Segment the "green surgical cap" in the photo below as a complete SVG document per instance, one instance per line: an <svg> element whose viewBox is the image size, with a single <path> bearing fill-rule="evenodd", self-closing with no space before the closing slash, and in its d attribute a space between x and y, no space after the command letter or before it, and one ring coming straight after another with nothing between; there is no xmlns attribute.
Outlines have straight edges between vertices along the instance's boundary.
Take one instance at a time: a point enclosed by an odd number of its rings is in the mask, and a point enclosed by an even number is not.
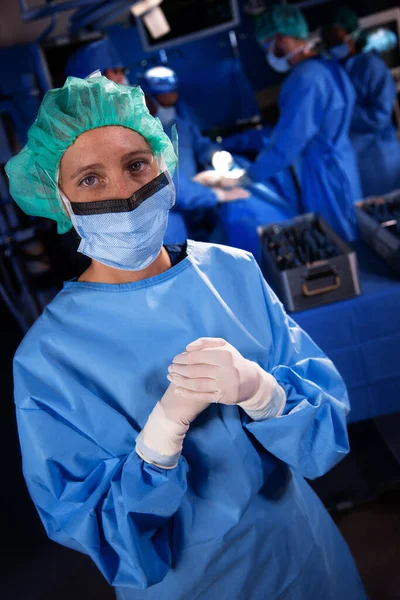
<svg viewBox="0 0 400 600"><path fill-rule="evenodd" d="M63 208L57 189L59 163L65 151L80 135L86 131L105 126L124 126L141 134L148 142L157 159L163 157L172 177L177 160L172 144L165 133L159 120L152 117L146 107L142 90L138 87L119 85L98 74L85 79L68 77L63 87L48 91L43 100L36 120L29 130L27 145L7 163L6 170L10 183L10 193L23 211L30 215L50 218L56 221L59 233L66 233L73 225Z"/></svg>
<svg viewBox="0 0 400 600"><path fill-rule="evenodd" d="M337 12L333 21L333 25L336 25L346 30L350 34L357 30L359 26L358 19L356 12L349 8L345 7L341 7Z"/></svg>
<svg viewBox="0 0 400 600"><path fill-rule="evenodd" d="M278 33L292 37L302 39L307 39L309 34L308 25L302 13L296 6L282 5L273 5L257 18L256 23L256 40L261 43L269 38L273 37Z"/></svg>

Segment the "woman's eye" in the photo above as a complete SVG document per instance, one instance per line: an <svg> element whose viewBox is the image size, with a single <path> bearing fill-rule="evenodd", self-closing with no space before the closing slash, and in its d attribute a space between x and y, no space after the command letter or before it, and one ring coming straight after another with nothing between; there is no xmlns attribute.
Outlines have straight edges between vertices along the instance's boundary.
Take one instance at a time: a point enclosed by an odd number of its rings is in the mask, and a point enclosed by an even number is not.
<svg viewBox="0 0 400 600"><path fill-rule="evenodd" d="M142 171L146 166L148 162L141 160L139 161L134 161L130 166L131 171L136 172Z"/></svg>
<svg viewBox="0 0 400 600"><path fill-rule="evenodd" d="M93 186L97 181L97 177L94 175L90 175L85 177L80 181L79 185L85 186L88 187Z"/></svg>

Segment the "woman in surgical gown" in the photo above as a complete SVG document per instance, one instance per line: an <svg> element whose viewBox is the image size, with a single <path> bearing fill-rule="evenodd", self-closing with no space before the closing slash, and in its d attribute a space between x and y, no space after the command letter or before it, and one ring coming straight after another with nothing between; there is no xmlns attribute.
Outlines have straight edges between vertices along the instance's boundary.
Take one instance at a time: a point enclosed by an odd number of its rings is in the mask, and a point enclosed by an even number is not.
<svg viewBox="0 0 400 600"><path fill-rule="evenodd" d="M351 121L350 136L356 152L362 187L364 197L381 195L400 188L400 145L393 122L393 114L396 97L396 86L389 68L376 51L363 52L366 42L364 33L360 31L356 13L349 8L341 8L335 16L333 25L325 29L324 36L331 55L337 58L346 71L356 90L357 98Z"/></svg>
<svg viewBox="0 0 400 600"><path fill-rule="evenodd" d="M24 473L29 490L50 539L89 555L122 600L184 600L365 599L365 594L349 550L324 507L303 478L320 477L349 452L345 418L349 409L345 386L333 364L285 312L261 274L252 256L244 251L189 241L179 246L163 246L162 242L175 193L171 179L176 160L173 150L159 123L148 114L140 88L123 87L97 75L84 80L69 77L63 88L47 92L26 146L7 166L12 196L27 213L55 218L60 233L74 226L81 238L80 251L92 258L91 266L76 280L68 282L25 337L15 357L15 395Z"/></svg>

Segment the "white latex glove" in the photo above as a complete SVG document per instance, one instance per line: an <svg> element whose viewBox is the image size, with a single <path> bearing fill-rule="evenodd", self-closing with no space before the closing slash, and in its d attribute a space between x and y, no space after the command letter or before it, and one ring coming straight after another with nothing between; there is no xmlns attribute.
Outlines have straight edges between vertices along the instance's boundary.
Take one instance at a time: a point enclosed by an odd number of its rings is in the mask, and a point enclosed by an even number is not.
<svg viewBox="0 0 400 600"><path fill-rule="evenodd" d="M175 357L169 371L168 379L176 386L176 393L185 396L188 400L214 402L240 406L256 421L281 415L286 401L286 395L273 376L266 372L256 363L245 359L234 347L224 340L219 338L200 338L194 342L188 345L185 352Z"/></svg>
<svg viewBox="0 0 400 600"><path fill-rule="evenodd" d="M142 430L136 440L136 451L141 458L147 462L166 469L174 468L177 464L181 452L184 439L190 425L203 410L209 406L209 402L198 400L188 400L183 394L177 395L175 385L170 384L163 397L155 406Z"/></svg>
<svg viewBox="0 0 400 600"><path fill-rule="evenodd" d="M214 191L217 197L218 203L222 203L235 201L241 199L245 199L249 197L249 192L243 188L239 187L235 187L230 189L224 189L214 188L213 192Z"/></svg>
<svg viewBox="0 0 400 600"><path fill-rule="evenodd" d="M215 170L206 170L199 173L193 177L193 181L197 182L205 186L213 187L218 185L221 177Z"/></svg>
<svg viewBox="0 0 400 600"><path fill-rule="evenodd" d="M244 170L237 170L241 173L239 177L235 177L221 176L218 181L218 187L225 189L228 189L236 187L241 185L242 181L241 183L240 177L244 174Z"/></svg>

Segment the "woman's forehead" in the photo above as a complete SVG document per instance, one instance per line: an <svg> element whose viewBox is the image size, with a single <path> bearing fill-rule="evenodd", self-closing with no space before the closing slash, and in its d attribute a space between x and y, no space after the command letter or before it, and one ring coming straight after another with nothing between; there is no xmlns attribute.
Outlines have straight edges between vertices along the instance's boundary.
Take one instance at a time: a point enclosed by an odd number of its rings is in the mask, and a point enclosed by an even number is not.
<svg viewBox="0 0 400 600"><path fill-rule="evenodd" d="M62 157L61 166L67 166L73 163L79 162L83 159L88 162L102 162L107 160L111 156L122 155L129 152L142 150L148 152L150 146L143 136L131 129L119 126L109 126L93 129L82 133L66 151Z"/></svg>

